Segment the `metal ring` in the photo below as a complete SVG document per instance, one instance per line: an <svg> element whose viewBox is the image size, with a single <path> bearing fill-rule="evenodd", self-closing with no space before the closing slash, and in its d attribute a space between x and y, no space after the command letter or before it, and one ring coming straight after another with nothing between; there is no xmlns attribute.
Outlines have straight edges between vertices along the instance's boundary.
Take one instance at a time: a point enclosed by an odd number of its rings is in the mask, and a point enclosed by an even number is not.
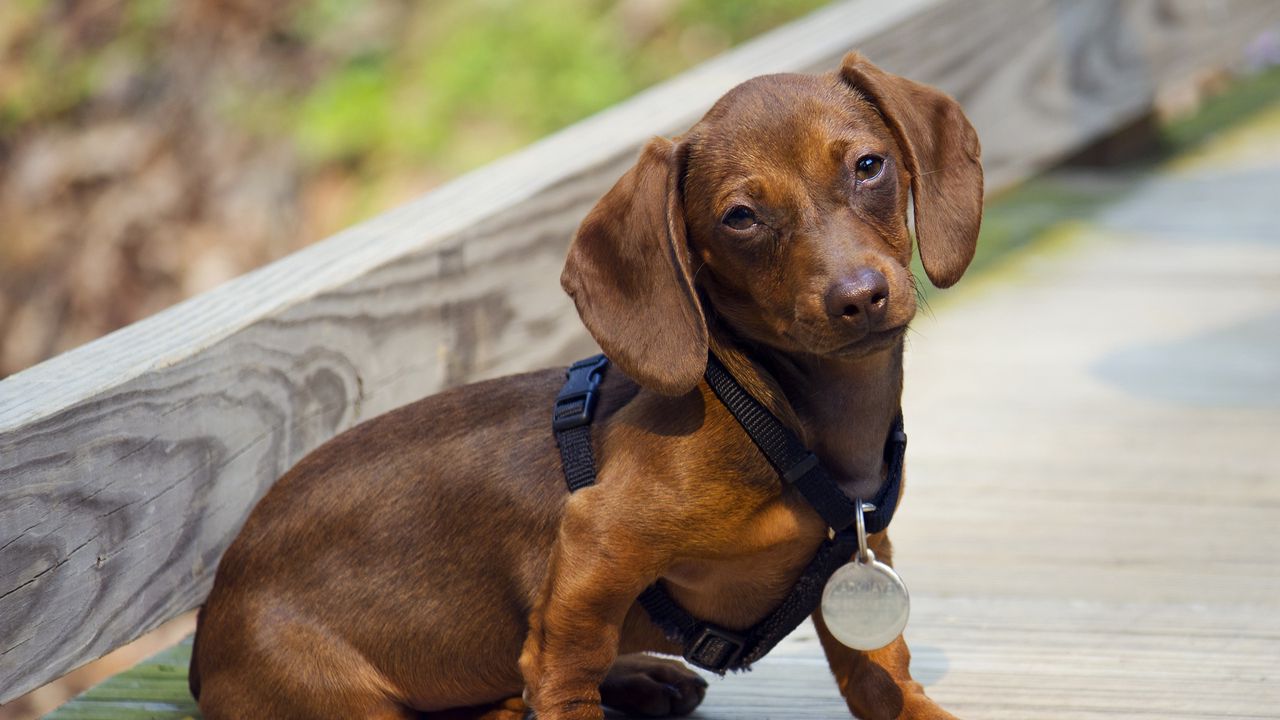
<svg viewBox="0 0 1280 720"><path fill-rule="evenodd" d="M864 563L868 563L874 560L874 554L868 547L864 515L869 506L873 512L876 507L872 504L863 502L860 500L856 503L858 510L855 516L857 536L859 545L858 560Z"/></svg>

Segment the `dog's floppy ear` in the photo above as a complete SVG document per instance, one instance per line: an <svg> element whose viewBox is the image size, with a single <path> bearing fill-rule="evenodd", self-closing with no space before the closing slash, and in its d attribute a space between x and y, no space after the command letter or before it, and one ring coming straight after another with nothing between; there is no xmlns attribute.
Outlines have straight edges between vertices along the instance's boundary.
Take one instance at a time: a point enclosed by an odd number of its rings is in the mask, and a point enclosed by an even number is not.
<svg viewBox="0 0 1280 720"><path fill-rule="evenodd" d="M983 176L977 135L955 100L941 91L883 71L853 51L843 59L840 76L876 106L904 152L914 200L915 228L922 263L932 283L942 289L958 281L974 256L981 219L983 199Z"/></svg>
<svg viewBox="0 0 1280 720"><path fill-rule="evenodd" d="M560 284L572 298L586 327L607 355L621 370L645 387L670 395L681 395L695 387L704 373L708 351L708 329L692 281L680 181L685 154L671 141L656 137L645 146L635 166L628 171L587 215L571 243Z"/></svg>

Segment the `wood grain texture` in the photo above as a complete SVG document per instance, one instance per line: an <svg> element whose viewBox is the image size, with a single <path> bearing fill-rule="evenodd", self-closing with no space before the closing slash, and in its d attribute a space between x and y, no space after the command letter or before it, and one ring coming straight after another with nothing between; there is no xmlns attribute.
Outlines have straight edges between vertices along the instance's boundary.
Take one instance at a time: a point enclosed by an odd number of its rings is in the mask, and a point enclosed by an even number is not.
<svg viewBox="0 0 1280 720"><path fill-rule="evenodd" d="M304 453L354 423L450 385L563 362L593 348L556 281L570 233L592 203L613 183L648 136L679 132L736 82L764 72L830 70L847 49L858 48L890 69L957 95L977 124L994 190L1013 182L1145 109L1158 84L1234 55L1254 30L1280 15L1280 4L1262 0L1081 3L925 0L889 3L861 0L826 8L408 204L158 315L0 382L0 703L104 653L202 601L221 552L259 496Z"/></svg>

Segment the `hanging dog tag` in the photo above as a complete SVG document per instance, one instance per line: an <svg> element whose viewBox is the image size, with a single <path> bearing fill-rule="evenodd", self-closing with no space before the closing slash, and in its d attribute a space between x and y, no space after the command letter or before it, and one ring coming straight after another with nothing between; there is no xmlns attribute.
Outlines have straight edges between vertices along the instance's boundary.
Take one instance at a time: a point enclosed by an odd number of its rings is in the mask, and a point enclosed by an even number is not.
<svg viewBox="0 0 1280 720"><path fill-rule="evenodd" d="M909 597L906 587L895 571L887 565L876 560L874 554L867 546L863 513L875 506L862 503L856 517L859 551L853 561L837 569L825 586L821 603L824 621L835 638L850 648L867 651L884 647L900 635L906 625L909 614Z"/></svg>

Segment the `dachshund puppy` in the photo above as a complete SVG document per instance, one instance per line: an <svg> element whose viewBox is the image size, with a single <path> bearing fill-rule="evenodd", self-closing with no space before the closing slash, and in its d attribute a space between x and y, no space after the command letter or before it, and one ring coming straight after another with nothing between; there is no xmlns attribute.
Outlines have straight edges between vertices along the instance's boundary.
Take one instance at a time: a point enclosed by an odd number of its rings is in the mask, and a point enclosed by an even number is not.
<svg viewBox="0 0 1280 720"><path fill-rule="evenodd" d="M687 715L703 699L706 683L682 664L643 653L680 654L635 600L655 580L692 615L730 629L750 627L785 599L828 532L823 521L776 472L702 378L712 350L740 383L815 452L849 498L874 497L886 478L883 445L901 406L903 335L916 310L907 199L913 198L916 239L927 276L939 288L956 283L974 255L983 198L978 139L955 100L934 89L891 75L851 53L836 73L756 77L729 92L684 136L650 141L635 164L590 212L573 239L561 280L586 326L614 365L603 381L592 441L598 465L597 483L570 494L549 419L565 370L559 368L455 388L360 424L313 451L269 490L223 558L199 624L189 680L205 718L473 718L519 720L531 708L541 720L600 720L603 705L645 716ZM819 610L813 616L835 680L851 711L861 718L949 718L910 677L903 639L870 653L848 649L830 636ZM891 561L889 537L881 531L869 541L879 560Z"/></svg>

